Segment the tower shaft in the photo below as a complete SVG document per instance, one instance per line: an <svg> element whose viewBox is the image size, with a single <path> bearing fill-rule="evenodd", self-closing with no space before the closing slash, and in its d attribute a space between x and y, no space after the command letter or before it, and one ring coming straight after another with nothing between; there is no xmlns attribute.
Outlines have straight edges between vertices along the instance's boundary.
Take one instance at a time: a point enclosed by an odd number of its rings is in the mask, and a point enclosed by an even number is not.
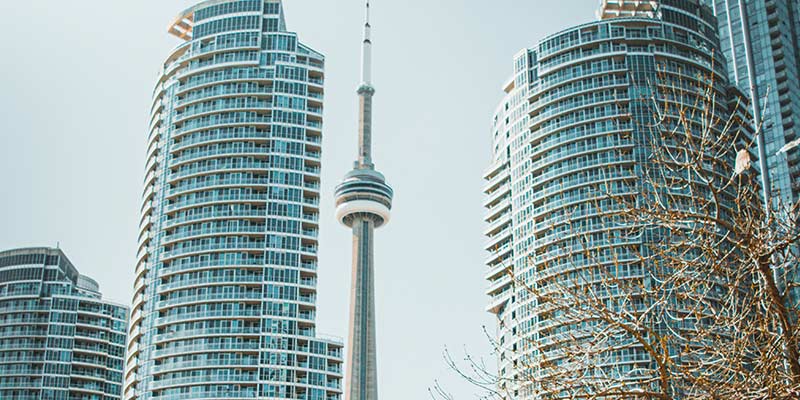
<svg viewBox="0 0 800 400"><path fill-rule="evenodd" d="M350 343L348 359L347 386L346 395L348 400L377 400L377 392L376 336L375 331L375 301L374 278L374 234L375 224L371 216L357 216L352 223L353 244L352 283L349 332Z"/></svg>

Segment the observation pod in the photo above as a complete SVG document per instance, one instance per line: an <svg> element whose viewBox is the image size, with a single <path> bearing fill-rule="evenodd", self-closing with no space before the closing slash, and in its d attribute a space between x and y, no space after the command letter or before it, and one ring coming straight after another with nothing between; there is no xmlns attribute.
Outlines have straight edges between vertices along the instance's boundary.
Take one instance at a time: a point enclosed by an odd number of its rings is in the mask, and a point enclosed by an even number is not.
<svg viewBox="0 0 800 400"><path fill-rule="evenodd" d="M352 228L354 219L359 216L372 218L377 229L389 222L393 195L393 190L385 181L384 175L374 170L364 169L355 169L346 175L342 183L337 186L335 191L336 205L336 217L339 222L348 227Z"/></svg>

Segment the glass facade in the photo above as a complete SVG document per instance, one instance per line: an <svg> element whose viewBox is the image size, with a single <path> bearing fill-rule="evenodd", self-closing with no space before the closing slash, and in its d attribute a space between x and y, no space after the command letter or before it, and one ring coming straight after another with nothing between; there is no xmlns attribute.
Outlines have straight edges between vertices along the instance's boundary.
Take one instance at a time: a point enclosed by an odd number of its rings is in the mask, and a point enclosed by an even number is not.
<svg viewBox="0 0 800 400"><path fill-rule="evenodd" d="M728 62L729 79L749 94L752 83L759 100L771 188L773 198L780 199L782 209L789 209L800 200L800 146L784 152L779 152L783 146L798 139L797 124L800 120L800 33L800 2L796 0L744 0L751 50L745 46L740 0L714 0L713 5L717 15L722 50ZM784 279L791 282L800 282L800 268L783 272ZM790 289L790 302L800 304L800 289ZM748 65L748 56L752 61L756 76L755 81L751 80Z"/></svg>
<svg viewBox="0 0 800 400"><path fill-rule="evenodd" d="M497 339L500 392L510 399L537 399L542 389L535 382L550 378L563 358L559 348L566 338L579 337L579 326L540 304L530 289L549 294L554 281L568 286L579 273L609 275L621 281L642 279L648 266L639 260L656 238L648 235L632 237L622 233L630 227L610 216L626 203L614 198L636 201L656 139L650 127L652 115L641 104L651 94L678 106L682 99L668 97L652 86L674 87L698 81L698 76L714 76L714 81L725 83L714 87L716 98L730 100L742 94L726 86L728 82L725 61L715 62L713 54L719 47L714 16L710 7L700 7L695 0L664 0L659 8L652 2L603 1L602 20L574 27L541 40L536 47L524 50L514 56L514 74L504 88L505 95L492 120L493 158L484 175L485 185L487 272L489 304L486 309L498 317ZM633 344L623 352L609 352L597 360L597 367L610 376L622 377L638 368L638 380L651 374L655 364ZM732 109L723 101L714 111L724 121ZM562 391L563 399L579 390L580 380ZM700 103L683 102L682 106L695 107Z"/></svg>
<svg viewBox="0 0 800 400"><path fill-rule="evenodd" d="M97 282L80 274L60 249L32 248L0 252L0 399L8 400L121 400L128 308L102 300Z"/></svg>
<svg viewBox="0 0 800 400"><path fill-rule="evenodd" d="M800 114L800 69L798 65L800 32L800 3L796 0L746 0L745 5L752 50L751 55L755 69L755 85L761 106L767 158L772 188L772 195L780 198L784 204L790 206L800 199L800 148L795 148L787 153L776 154L784 145L798 138L797 125ZM749 94L751 79L748 68L742 16L738 0L714 0L713 4L718 18L721 48L727 60L731 80Z"/></svg>
<svg viewBox="0 0 800 400"><path fill-rule="evenodd" d="M324 65L324 56L299 42L296 34L286 30L282 6L278 0L213 0L200 3L177 17L169 32L185 40L166 60L155 89L148 138L146 170L124 390L125 399L229 399L254 398L334 400L341 399L342 342L317 337L315 324Z"/></svg>

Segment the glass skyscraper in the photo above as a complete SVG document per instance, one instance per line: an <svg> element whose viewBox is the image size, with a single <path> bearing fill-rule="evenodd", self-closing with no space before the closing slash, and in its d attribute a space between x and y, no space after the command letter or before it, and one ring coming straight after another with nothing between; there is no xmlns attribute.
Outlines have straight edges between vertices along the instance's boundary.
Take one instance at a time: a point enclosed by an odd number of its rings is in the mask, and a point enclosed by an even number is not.
<svg viewBox="0 0 800 400"><path fill-rule="evenodd" d="M712 3L717 14L722 51L727 60L730 79L751 97L759 99L752 108L763 133L766 167L769 172L770 198L780 200L780 207L786 211L800 201L800 145L782 152L784 146L800 139L797 129L800 122L800 0L705 0ZM800 268L780 272L780 279L791 282L800 282ZM790 303L800 304L800 289L790 287Z"/></svg>
<svg viewBox="0 0 800 400"><path fill-rule="evenodd" d="M170 26L170 33L184 40L166 60L154 91L148 139L142 210L124 390L125 399L158 400L253 398L335 400L342 396L342 341L319 338L315 327L319 204L324 68L324 56L299 41L296 33L288 32L280 0L206 0L180 14Z"/></svg>
<svg viewBox="0 0 800 400"><path fill-rule="evenodd" d="M492 120L493 160L484 174L485 185L487 272L489 304L486 309L498 317L497 339L500 392L510 399L533 399L543 392L536 382L550 377L551 367L563 361L559 346L580 328L538 303L530 288L548 293L555 280L567 285L579 273L609 274L620 280L643 278L647 268L637 256L645 253L652 236L629 237L623 233L627 226L609 216L622 205L612 198L632 198L642 187L645 167L655 139L647 126L652 125L651 115L642 106L643 99L661 79L666 85L696 81L699 74L713 77L715 82L728 82L725 62L714 61L714 51L719 49L716 21L711 9L693 0L629 1L604 0L599 19L543 38L536 46L519 52L514 58L513 75L504 86L505 95ZM595 365L610 376L623 377L635 370L651 372L656 364L633 346L618 354L610 352ZM717 99L731 99L742 94L722 84L714 87ZM724 121L735 102L720 101L720 106L713 110ZM562 388L566 394L579 389L580 382ZM677 105L681 99L658 97Z"/></svg>
<svg viewBox="0 0 800 400"><path fill-rule="evenodd" d="M780 198L785 206L790 206L800 199L800 148L795 148L785 153L777 153L786 144L800 138L797 131L800 120L800 28L800 3L796 0L706 0L713 4L718 20L721 49L727 61L731 81L749 94L752 86L758 99L766 147L767 161L772 189L772 196ZM742 23L741 4L744 6L751 46L746 46L745 29ZM752 62L756 78L753 82L748 65L748 57Z"/></svg>
<svg viewBox="0 0 800 400"><path fill-rule="evenodd" d="M0 399L7 400L121 400L128 311L126 307L103 300L97 283L88 277L81 275L61 250L48 248L28 248L0 252Z"/></svg>

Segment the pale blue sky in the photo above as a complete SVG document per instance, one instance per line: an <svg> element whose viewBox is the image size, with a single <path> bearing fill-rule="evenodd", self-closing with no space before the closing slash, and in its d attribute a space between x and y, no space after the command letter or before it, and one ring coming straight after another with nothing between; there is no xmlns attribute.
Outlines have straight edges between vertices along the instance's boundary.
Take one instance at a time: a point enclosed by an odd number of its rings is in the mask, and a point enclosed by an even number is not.
<svg viewBox="0 0 800 400"><path fill-rule="evenodd" d="M377 267L379 386L382 400L423 399L436 378L461 399L475 398L475 390L448 371L441 354L445 347L491 358L482 325L495 326L490 314L485 313L481 176L490 158L490 118L502 94L501 87L512 71L512 55L551 33L593 19L598 0L392 0L373 0L375 60L375 162L397 191L392 223L377 233ZM172 17L195 2L188 0L153 0L5 1L0 2L0 176L4 195L0 196L0 248L60 244L81 272L97 279L107 297L128 305L130 300L150 98L160 63L179 41L164 32ZM285 0L289 29L299 32L302 41L327 55L319 300L319 332L346 337L350 260L350 234L334 222L331 192L356 155L356 96L362 11L361 0Z"/></svg>

